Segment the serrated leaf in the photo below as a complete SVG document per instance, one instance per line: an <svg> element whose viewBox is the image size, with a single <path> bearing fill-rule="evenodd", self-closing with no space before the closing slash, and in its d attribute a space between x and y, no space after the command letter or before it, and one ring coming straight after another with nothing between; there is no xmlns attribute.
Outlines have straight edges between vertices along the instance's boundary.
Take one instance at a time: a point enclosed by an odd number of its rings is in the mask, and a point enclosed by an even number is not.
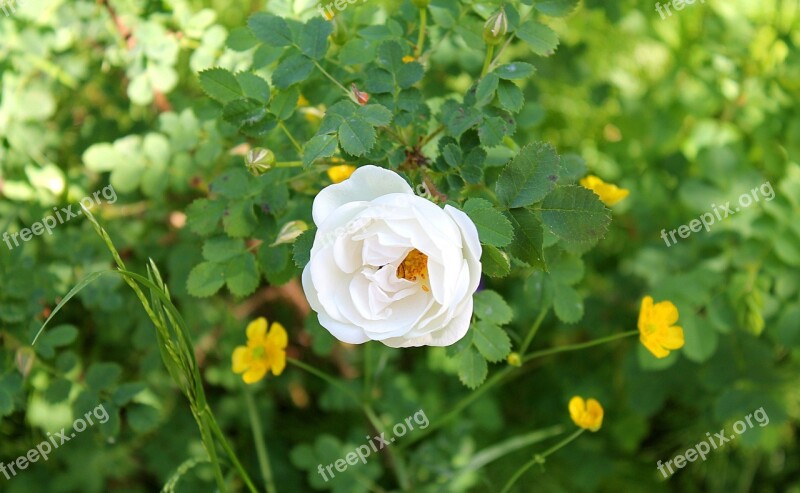
<svg viewBox="0 0 800 493"><path fill-rule="evenodd" d="M219 236L206 240L203 246L203 256L207 261L218 262L223 262L246 252L246 247L243 239L231 238L224 236Z"/></svg>
<svg viewBox="0 0 800 493"><path fill-rule="evenodd" d="M500 278L507 276L510 272L510 260L504 253L495 247L490 245L483 245L481 259L482 269L483 273L491 277Z"/></svg>
<svg viewBox="0 0 800 493"><path fill-rule="evenodd" d="M488 321L481 320L472 325L473 334L473 343L483 357L490 362L497 362L506 358L511 351L511 342L506 332L498 326Z"/></svg>
<svg viewBox="0 0 800 493"><path fill-rule="evenodd" d="M344 120L339 127L338 133L340 145L346 152L355 156L360 156L365 154L372 148L376 141L376 132L372 125L361 119L355 117L351 117Z"/></svg>
<svg viewBox="0 0 800 493"><path fill-rule="evenodd" d="M497 90L498 101L501 107L513 113L517 113L522 109L524 102L524 96L521 89L514 83L503 79L498 85Z"/></svg>
<svg viewBox="0 0 800 493"><path fill-rule="evenodd" d="M482 106L491 102L498 87L500 80L495 73L489 73L481 79L477 85L475 96L477 106Z"/></svg>
<svg viewBox="0 0 800 493"><path fill-rule="evenodd" d="M499 177L496 186L496 191L498 199L502 205L511 208L523 207L540 201L556 187L559 174L559 158L552 146L546 143L535 143L524 146L515 158L504 168Z"/></svg>
<svg viewBox="0 0 800 493"><path fill-rule="evenodd" d="M187 209L187 222L190 229L197 234L202 235L208 235L215 231L220 220L223 216L225 209L224 203L207 199L197 199Z"/></svg>
<svg viewBox="0 0 800 493"><path fill-rule="evenodd" d="M483 383L488 373L488 366L484 357L474 348L470 347L461 352L458 358L458 372L460 381L466 386L471 389L475 389Z"/></svg>
<svg viewBox="0 0 800 493"><path fill-rule="evenodd" d="M337 147L337 140L335 134L327 134L323 135L318 135L310 139L303 147L303 162L305 166L309 166L317 159L333 156Z"/></svg>
<svg viewBox="0 0 800 493"><path fill-rule="evenodd" d="M498 247L503 247L511 243L514 233L512 226L508 219L495 209L489 201L478 198L468 199L464 206L463 210L472 220L475 223L481 242Z"/></svg>
<svg viewBox="0 0 800 493"><path fill-rule="evenodd" d="M256 227L258 220L254 212L252 200L249 199L231 202L223 217L223 227L225 232L231 237L240 238L250 235Z"/></svg>
<svg viewBox="0 0 800 493"><path fill-rule="evenodd" d="M516 36L526 42L535 54L542 56L548 56L552 54L559 44L558 35L548 26L540 23L534 20L528 20L516 30Z"/></svg>
<svg viewBox="0 0 800 493"><path fill-rule="evenodd" d="M239 99L228 102L223 109L223 119L228 122L238 127L240 126L252 124L262 119L266 114L266 109L264 104L254 99L249 98L245 99Z"/></svg>
<svg viewBox="0 0 800 493"><path fill-rule="evenodd" d="M40 341L53 347L62 347L71 344L76 339L79 332L75 326L66 324L52 328L41 336Z"/></svg>
<svg viewBox="0 0 800 493"><path fill-rule="evenodd" d="M235 76L228 70L221 68L212 68L199 73L199 78L200 84L203 90L208 96L217 101L224 104L237 99L243 98L244 94Z"/></svg>
<svg viewBox="0 0 800 493"><path fill-rule="evenodd" d="M270 106L270 111L280 120L285 120L292 116L297 107L300 94L299 88L295 87L291 87L277 93L272 99Z"/></svg>
<svg viewBox="0 0 800 493"><path fill-rule="evenodd" d="M511 308L502 297L497 292L490 290L483 290L478 292L473 296L474 304L474 313L478 318L495 324L502 325L509 323L512 319L513 313Z"/></svg>
<svg viewBox="0 0 800 493"><path fill-rule="evenodd" d="M548 259L548 270L551 277L557 283L568 285L574 285L582 279L584 272L584 267L581 259L568 253L564 253L556 259L552 261Z"/></svg>
<svg viewBox="0 0 800 493"><path fill-rule="evenodd" d="M225 269L225 278L227 286L231 293L238 297L243 297L253 293L259 285L259 270L253 255L249 253L245 253L234 258L227 262Z"/></svg>
<svg viewBox="0 0 800 493"><path fill-rule="evenodd" d="M554 294L553 303L556 316L565 323L577 323L583 316L584 310L583 305L583 301L578 293L572 287L565 285L556 283L553 284Z"/></svg>
<svg viewBox="0 0 800 493"><path fill-rule="evenodd" d="M112 396L112 400L116 406L123 406L129 403L135 396L139 394L147 388L146 384L139 382L131 382L129 383L125 383L116 388Z"/></svg>
<svg viewBox="0 0 800 493"><path fill-rule="evenodd" d="M356 112L359 117L374 126L386 126L390 124L392 120L392 112L384 106L379 104L370 104L368 105L359 107Z"/></svg>
<svg viewBox="0 0 800 493"><path fill-rule="evenodd" d="M365 64L375 59L375 45L367 40L355 38L348 41L342 48L339 55L339 59L342 64L346 66L360 64Z"/></svg>
<svg viewBox="0 0 800 493"><path fill-rule="evenodd" d="M605 207L596 194L580 186L566 186L555 189L544 201L541 207L542 223L557 237L570 242L586 242L595 241L602 237L606 232L611 219L610 211Z"/></svg>
<svg viewBox="0 0 800 493"><path fill-rule="evenodd" d="M333 33L333 23L325 20L321 17L313 17L301 28L298 40L298 45L304 54L316 60L320 60L325 56L328 46L328 37Z"/></svg>
<svg viewBox="0 0 800 493"><path fill-rule="evenodd" d="M187 281L187 290L193 296L201 298L209 297L217 292L225 283L225 270L223 264L212 262L202 262L194 267L191 271Z"/></svg>
<svg viewBox="0 0 800 493"><path fill-rule="evenodd" d="M313 70L314 65L311 59L301 54L296 54L286 58L280 62L273 73L272 79L273 85L279 88L287 88L292 85L307 79Z"/></svg>
<svg viewBox="0 0 800 493"><path fill-rule="evenodd" d="M149 405L137 403L126 409L126 418L133 431L139 434L148 433L157 427L160 417L159 411L155 408Z"/></svg>
<svg viewBox="0 0 800 493"><path fill-rule="evenodd" d="M546 270L546 266L543 254L543 232L542 225L536 217L534 213L526 209L512 209L506 214L514 229L514 238L509 248L509 252L518 259L536 268Z"/></svg>
<svg viewBox="0 0 800 493"><path fill-rule="evenodd" d="M485 118L478 128L478 133L481 144L487 147L494 147L498 145L502 142L504 136L510 133L509 123L503 117L488 117L490 118Z"/></svg>
<svg viewBox="0 0 800 493"><path fill-rule="evenodd" d="M542 0L534 3L534 7L543 14L555 17L562 17L571 13L577 6L579 0Z"/></svg>
<svg viewBox="0 0 800 493"><path fill-rule="evenodd" d="M310 260L310 253L316 233L316 229L309 229L299 236L293 245L293 261L298 268L303 269Z"/></svg>
<svg viewBox="0 0 800 493"><path fill-rule="evenodd" d="M276 47L290 46L293 42L291 30L284 19L271 14L261 12L253 15L248 19L248 25L256 38L263 42Z"/></svg>
<svg viewBox="0 0 800 493"><path fill-rule="evenodd" d="M115 363L94 363L89 368L85 377L85 384L91 389L97 391L108 389L114 385L122 374L122 370L121 366Z"/></svg>
<svg viewBox="0 0 800 493"><path fill-rule="evenodd" d="M242 72L237 74L236 73L236 78L245 96L248 98L254 99L263 104L267 104L270 99L270 88L268 82L259 76L251 72Z"/></svg>
<svg viewBox="0 0 800 493"><path fill-rule="evenodd" d="M535 67L530 64L522 62L512 62L514 63L505 64L498 67L492 72L502 79L512 80L515 79L523 79L535 74Z"/></svg>

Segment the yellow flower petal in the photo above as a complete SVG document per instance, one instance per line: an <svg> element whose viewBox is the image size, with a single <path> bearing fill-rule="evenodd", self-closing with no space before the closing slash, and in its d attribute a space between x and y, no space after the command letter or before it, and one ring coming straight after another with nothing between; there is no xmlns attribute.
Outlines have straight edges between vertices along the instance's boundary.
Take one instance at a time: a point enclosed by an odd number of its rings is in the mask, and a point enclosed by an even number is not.
<svg viewBox="0 0 800 493"><path fill-rule="evenodd" d="M657 359L663 359L669 355L669 351L665 350L653 337L648 337L643 335L639 337L641 342Z"/></svg>
<svg viewBox="0 0 800 493"><path fill-rule="evenodd" d="M405 63L409 63L415 61L415 57L408 55L407 55L402 58L402 62Z"/></svg>
<svg viewBox="0 0 800 493"><path fill-rule="evenodd" d="M246 330L247 336L249 342L253 342L257 344L261 342L264 338L267 330L267 321L263 316L251 322L248 326Z"/></svg>
<svg viewBox="0 0 800 493"><path fill-rule="evenodd" d="M582 397L576 396L570 400L568 407L571 419L578 427L589 430L593 432L599 430L602 424L604 413L603 408L597 400L592 398L585 400Z"/></svg>
<svg viewBox="0 0 800 493"><path fill-rule="evenodd" d="M663 301L654 305L652 311L652 323L654 323L660 327L667 327L676 323L678 319L678 311L676 306L670 301Z"/></svg>
<svg viewBox="0 0 800 493"><path fill-rule="evenodd" d="M267 369L266 364L262 361L255 361L248 371L243 374L243 379L245 383L250 384L255 383L259 381L266 375Z"/></svg>
<svg viewBox="0 0 800 493"><path fill-rule="evenodd" d="M345 180L349 178L356 169L356 167L349 165L340 165L336 166L333 166L326 171L329 177L334 184L340 183Z"/></svg>
<svg viewBox="0 0 800 493"><path fill-rule="evenodd" d="M285 351L280 351L271 358L271 368L273 375L278 376L282 373L285 368L286 364L286 355Z"/></svg>
<svg viewBox="0 0 800 493"><path fill-rule="evenodd" d="M586 406L584 399L578 396L573 396L569 403L568 407L571 418L576 425L580 426L579 421L583 413L585 412Z"/></svg>
<svg viewBox="0 0 800 493"><path fill-rule="evenodd" d="M232 371L236 373L241 373L247 370L250 366L252 362L252 357L250 352L247 348L243 346L238 346L232 354Z"/></svg>
<svg viewBox="0 0 800 493"><path fill-rule="evenodd" d="M266 344L269 345L273 345L278 348L283 349L287 348L288 342L288 336L286 331L284 327L278 322L273 322L270 328L269 334L267 335Z"/></svg>
<svg viewBox="0 0 800 493"><path fill-rule="evenodd" d="M599 430L602 425L604 410L597 400L592 398L588 399L586 404L587 410L587 421L588 429L593 432Z"/></svg>
<svg viewBox="0 0 800 493"><path fill-rule="evenodd" d="M645 296L641 304L640 312L638 322L638 328L640 331L644 331L646 327L650 322L650 315L652 311L653 303L653 298L650 296Z"/></svg>
<svg viewBox="0 0 800 493"><path fill-rule="evenodd" d="M672 326L664 329L660 337L660 342L663 347L670 350L674 350L679 349L683 346L685 342L683 328L676 326Z"/></svg>
<svg viewBox="0 0 800 493"><path fill-rule="evenodd" d="M599 196L601 200L609 207L614 205L628 196L630 192L626 189L620 188L615 185L603 182L601 179L593 175L588 175L579 181L580 185L592 191Z"/></svg>

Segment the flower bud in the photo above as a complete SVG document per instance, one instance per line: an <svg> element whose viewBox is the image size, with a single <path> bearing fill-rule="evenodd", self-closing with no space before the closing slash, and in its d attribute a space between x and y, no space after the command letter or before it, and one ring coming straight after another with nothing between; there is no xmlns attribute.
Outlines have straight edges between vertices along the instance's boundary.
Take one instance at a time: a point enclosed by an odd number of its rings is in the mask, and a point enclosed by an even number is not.
<svg viewBox="0 0 800 493"><path fill-rule="evenodd" d="M489 17L486 22L483 29L483 40L489 45L496 45L501 43L508 30L508 20L504 9L501 8Z"/></svg>
<svg viewBox="0 0 800 493"><path fill-rule="evenodd" d="M360 91L354 82L351 87L356 100L362 106L366 105L369 100L370 96L368 93Z"/></svg>
<svg viewBox="0 0 800 493"><path fill-rule="evenodd" d="M308 224L301 220L295 220L287 223L280 230L275 241L269 246L276 246L282 244L292 243L305 231L309 229Z"/></svg>
<svg viewBox="0 0 800 493"><path fill-rule="evenodd" d="M245 160L247 169L255 176L260 176L270 169L271 169L275 162L275 155L271 150L264 148L257 147L248 151Z"/></svg>
<svg viewBox="0 0 800 493"><path fill-rule="evenodd" d="M508 364L515 367L520 367L522 363L520 356L517 352L513 352L508 355L507 360Z"/></svg>

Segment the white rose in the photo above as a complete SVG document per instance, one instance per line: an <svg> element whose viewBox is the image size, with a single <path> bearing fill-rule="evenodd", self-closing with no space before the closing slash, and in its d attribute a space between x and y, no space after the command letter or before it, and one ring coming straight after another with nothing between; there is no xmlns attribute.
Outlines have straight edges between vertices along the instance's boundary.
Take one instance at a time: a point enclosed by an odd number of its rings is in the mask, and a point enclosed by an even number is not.
<svg viewBox="0 0 800 493"><path fill-rule="evenodd" d="M375 166L365 166L356 170L349 179L321 190L313 204L313 219L318 228L308 263L303 272L303 288L311 306L318 313L319 323L340 341L358 345L370 340L378 340L391 347L444 346L453 344L465 335L469 327L473 310L473 294L478 286L481 273L481 248L476 227L466 214L448 205L443 209L415 194L402 177L391 171Z"/></svg>

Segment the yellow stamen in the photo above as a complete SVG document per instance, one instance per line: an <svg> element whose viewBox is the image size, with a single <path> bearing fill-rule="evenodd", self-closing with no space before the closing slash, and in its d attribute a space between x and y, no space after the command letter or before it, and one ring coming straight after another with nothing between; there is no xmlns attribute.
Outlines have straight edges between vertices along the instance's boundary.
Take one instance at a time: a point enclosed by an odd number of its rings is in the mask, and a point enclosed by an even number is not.
<svg viewBox="0 0 800 493"><path fill-rule="evenodd" d="M398 267L396 273L397 277L411 281L416 281L418 277L422 279L428 279L428 270L427 265L428 257L417 249L413 249L408 254L401 264Z"/></svg>

